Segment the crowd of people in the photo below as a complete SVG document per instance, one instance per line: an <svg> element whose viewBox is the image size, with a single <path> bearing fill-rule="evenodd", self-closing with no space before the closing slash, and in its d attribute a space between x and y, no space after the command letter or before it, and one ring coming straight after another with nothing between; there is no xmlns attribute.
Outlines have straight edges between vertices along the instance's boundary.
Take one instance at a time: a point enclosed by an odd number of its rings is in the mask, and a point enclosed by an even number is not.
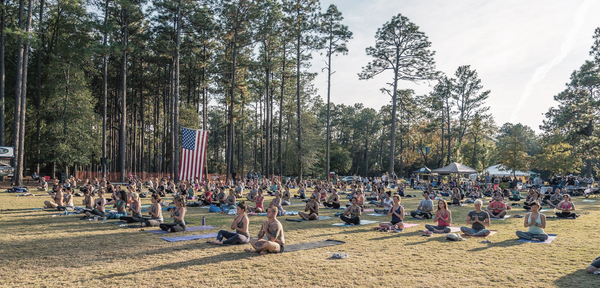
<svg viewBox="0 0 600 288"><path fill-rule="evenodd" d="M130 178L127 185L112 184L103 179L84 180L79 190L75 178L70 178L63 184L54 181L51 192L52 200L45 201L45 207L67 212L77 211L83 214L82 219L96 218L117 219L125 223L140 223L140 227L157 227L168 232L179 232L186 231L185 215L188 207L214 205L227 210L237 209L231 226L232 232L225 230L219 231L216 240L209 243L216 245L251 244L252 248L245 251L264 254L284 252L285 241L283 227L276 217L286 215L283 207L291 204L292 199L300 199L305 202L304 211L297 213L302 220L311 221L318 220L321 206L325 209L340 209L341 195L350 200L344 211L335 214L347 225L358 225L367 204L376 205L375 212L391 219L380 223L375 230L403 232L404 218L409 215L415 219L428 219L434 223L425 225L424 235L435 233L451 233L453 221L450 206L462 206L468 203L474 203L474 210L467 213L466 225L458 229L466 236L486 236L490 234L490 218L504 218L512 207L507 200L521 203L526 212L523 225L528 231L517 231L516 236L522 239L537 241L546 241L548 237L544 230L546 226L546 215L540 212L544 205L556 209L556 217L576 219L575 207L569 194L559 188L549 189L543 194L539 188L531 187L526 196L521 196L519 190L501 189L497 186L469 187L452 186L452 182L436 186L428 185L423 187L423 198L414 211L406 212L400 200L413 195L405 195L405 184L390 177L386 180L381 178L360 178L355 181L340 181L334 182L305 180L298 183L288 177L284 185L277 179L256 178L249 174L245 181L232 181L228 183L217 181L202 182L198 180L178 183L168 179L142 181L134 176ZM267 220L263 223L256 239L250 239L248 215L266 212ZM163 208L170 205L163 199L173 194L173 206L168 210L173 223L164 223ZM149 196L152 200L147 215L142 215L141 199ZM82 208L74 207L74 194L83 195ZM598 270L600 262L597 258L587 270L592 273ZM265 205L265 194L273 196L272 201ZM490 197L489 204L484 207L484 197ZM298 188L296 196L291 194L291 189ZM141 192L144 185L148 189L148 193Z"/></svg>

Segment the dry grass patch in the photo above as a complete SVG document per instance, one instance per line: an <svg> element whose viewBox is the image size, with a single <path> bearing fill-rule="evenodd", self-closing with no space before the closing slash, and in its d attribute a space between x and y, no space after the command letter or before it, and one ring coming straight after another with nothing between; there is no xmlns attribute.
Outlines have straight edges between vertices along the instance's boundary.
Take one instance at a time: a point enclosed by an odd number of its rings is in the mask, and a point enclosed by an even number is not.
<svg viewBox="0 0 600 288"><path fill-rule="evenodd" d="M340 222L339 218L319 221L298 223L281 220L284 227L287 244L333 239L345 241L343 245L272 255L261 256L243 252L244 246L214 247L201 240L169 243L160 239L161 235L156 235L131 228L122 228L117 225L82 221L79 215L51 217L58 212L29 209L41 206L48 197L18 197L14 194L2 193L0 197L0 223L0 254L3 260L3 267L0 271L0 286L101 286L161 287L180 286L230 286L291 287L393 286L424 287L465 287L480 286L505 287L595 287L600 279L598 275L587 275L583 269L599 254L597 247L600 231L597 226L599 200L595 203L581 203L582 197L574 200L582 217L576 220L548 220L546 232L560 235L549 245L518 242L514 232L522 227L522 219L493 220L490 228L500 232L488 239L492 244L481 243L482 239L474 238L459 242L447 242L444 236L422 237L421 232L428 220L416 220L406 217L405 222L420 224L401 233L388 233L371 231L375 224L355 227L335 227L330 224ZM186 219L194 225L201 225L202 216L206 217L206 224L228 230L233 216L211 213L207 209L189 208ZM454 226L463 226L468 212L474 208L470 205L465 207L452 207ZM265 216L250 216L250 233L255 236ZM420 198L402 198L406 211L415 209ZM342 260L331 260L330 256L337 252L347 253L350 257ZM366 212L363 219L385 221L385 217L368 216ZM338 211L321 209L321 215L333 216ZM184 235L211 233L219 230L178 233ZM524 214L522 208L516 207L509 214ZM300 211L304 206L287 206L287 210ZM80 205L82 197L77 197L75 203ZM142 204L151 203L146 197ZM296 218L299 216L287 216L279 218ZM417 190L408 193L421 195Z"/></svg>

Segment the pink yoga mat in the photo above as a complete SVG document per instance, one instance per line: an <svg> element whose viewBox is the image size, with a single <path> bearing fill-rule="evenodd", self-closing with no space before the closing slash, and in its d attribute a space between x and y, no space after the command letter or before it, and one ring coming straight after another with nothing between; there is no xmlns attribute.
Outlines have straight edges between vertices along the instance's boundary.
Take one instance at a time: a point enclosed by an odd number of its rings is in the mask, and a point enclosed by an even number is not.
<svg viewBox="0 0 600 288"><path fill-rule="evenodd" d="M404 223L404 228L408 228L412 227L417 226L420 224L408 223Z"/></svg>

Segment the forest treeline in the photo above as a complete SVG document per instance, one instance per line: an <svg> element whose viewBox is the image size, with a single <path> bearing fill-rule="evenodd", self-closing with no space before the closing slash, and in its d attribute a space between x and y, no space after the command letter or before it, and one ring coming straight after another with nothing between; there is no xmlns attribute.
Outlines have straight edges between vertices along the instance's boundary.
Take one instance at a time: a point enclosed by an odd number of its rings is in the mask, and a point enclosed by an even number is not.
<svg viewBox="0 0 600 288"><path fill-rule="evenodd" d="M390 84L368 97L387 97L390 103L377 110L358 104L349 105L330 103L330 93L342 84L331 80L337 63L349 51L346 45L353 33L344 23L342 12L334 5L322 8L318 0L90 0L2 0L0 46L0 145L15 147L15 183L20 184L25 174L35 171L54 176L55 171L71 174L78 170L132 173L143 172L166 172L177 178L181 127L209 130L207 170L212 174L244 174L253 170L269 175L325 177L330 170L340 174L379 175L386 172L404 176L424 165L434 168L453 162L460 162L479 170L500 163L510 169L538 169L553 173L582 173L590 176L598 168L600 111L600 28L596 30L590 59L571 75L564 91L554 96L558 106L547 111L540 135L521 123L496 125L486 102L492 93L484 88L475 67L466 64L453 71L437 71L434 52L425 32L400 13L378 28L371 46L364 51L372 60L363 64L357 79L386 78ZM421 95L403 87L407 82L436 83L429 93ZM327 63L321 74L309 73L311 59L319 57ZM316 91L313 82L318 77L328 77L328 91Z"/></svg>

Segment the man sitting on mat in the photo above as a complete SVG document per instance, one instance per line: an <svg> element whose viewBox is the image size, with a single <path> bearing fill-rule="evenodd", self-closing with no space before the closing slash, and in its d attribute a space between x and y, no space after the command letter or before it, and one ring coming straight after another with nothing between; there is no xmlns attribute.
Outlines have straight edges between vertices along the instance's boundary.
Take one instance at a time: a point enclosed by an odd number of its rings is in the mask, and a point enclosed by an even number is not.
<svg viewBox="0 0 600 288"><path fill-rule="evenodd" d="M531 205L531 212L526 214L524 217L524 227L528 227L528 232L516 231L516 234L519 238L527 240L545 241L548 239L548 235L543 231L546 226L546 215L539 213L540 205L538 201L534 201Z"/></svg>
<svg viewBox="0 0 600 288"><path fill-rule="evenodd" d="M495 195L492 202L487 206L486 210L491 218L496 218L503 219L507 212L507 208L506 204L502 201L502 197L499 195Z"/></svg>
<svg viewBox="0 0 600 288"><path fill-rule="evenodd" d="M463 233L470 236L486 236L490 234L490 230L485 228L490 226L490 221L489 214L481 209L482 205L482 201L479 199L474 202L475 210L468 213L466 224L473 226L470 228L464 226L460 228Z"/></svg>
<svg viewBox="0 0 600 288"><path fill-rule="evenodd" d="M278 211L278 207L270 207L267 211L267 216L268 220L263 223L261 229L258 234L258 239L254 239L250 240L250 243L254 249L245 249L246 252L252 252L259 253L262 255L269 253L280 253L284 252L284 248L285 240L284 235L283 228L281 224L276 218ZM263 239L264 236L266 236L267 240Z"/></svg>
<svg viewBox="0 0 600 288"><path fill-rule="evenodd" d="M304 220L318 220L319 205L317 201L316 200L316 195L311 195L309 203L308 201L305 207L305 211L306 212L299 212L298 215ZM308 215L307 213L304 213L309 211Z"/></svg>
<svg viewBox="0 0 600 288"><path fill-rule="evenodd" d="M231 225L231 229L235 229L235 233L224 230L219 231L215 241L208 242L211 244L218 245L245 244L249 243L250 239L248 229L249 220L246 211L246 206L244 201L241 201L237 206L237 212L238 216L234 220ZM222 241L224 237L227 241Z"/></svg>
<svg viewBox="0 0 600 288"><path fill-rule="evenodd" d="M413 218L424 219L429 219L433 218L431 213L433 210L433 202L430 197L430 193L426 190L423 194L424 198L420 203L416 211L411 211L411 215Z"/></svg>

